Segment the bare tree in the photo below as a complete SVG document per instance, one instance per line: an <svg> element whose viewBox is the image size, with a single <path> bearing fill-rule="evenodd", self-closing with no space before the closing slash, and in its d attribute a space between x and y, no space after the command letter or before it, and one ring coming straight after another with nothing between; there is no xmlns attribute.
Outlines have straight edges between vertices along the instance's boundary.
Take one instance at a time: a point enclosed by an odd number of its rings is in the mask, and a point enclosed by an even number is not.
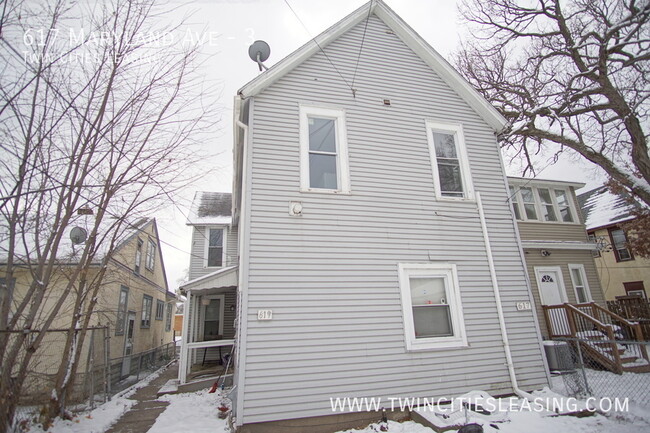
<svg viewBox="0 0 650 433"><path fill-rule="evenodd" d="M0 214L0 256L2 283L0 287L0 433L10 425L32 358L63 306L72 306L73 314L67 326L69 330L45 417L47 421L63 413L81 354L80 350L94 311L107 263L128 228L144 215L169 204L172 195L198 173L189 169L198 158L195 145L211 124L201 100L202 92L196 71L198 46L187 46L175 35L179 26L164 26L165 18L156 8L154 0L112 0L74 3L64 0L25 2L7 0L0 7L0 65ZM72 246L68 238L72 226L86 227L88 238L81 246ZM65 273L65 286L54 289L54 281Z"/></svg>
<svg viewBox="0 0 650 433"><path fill-rule="evenodd" d="M534 171L533 156L551 143L553 151L568 148L602 168L609 177L612 184L623 188L640 201L650 206L650 161L647 144L650 52L650 2L631 0L466 0L461 10L475 35L456 56L456 64L465 77L511 122L511 127L500 136L500 142L525 160L524 174Z"/></svg>

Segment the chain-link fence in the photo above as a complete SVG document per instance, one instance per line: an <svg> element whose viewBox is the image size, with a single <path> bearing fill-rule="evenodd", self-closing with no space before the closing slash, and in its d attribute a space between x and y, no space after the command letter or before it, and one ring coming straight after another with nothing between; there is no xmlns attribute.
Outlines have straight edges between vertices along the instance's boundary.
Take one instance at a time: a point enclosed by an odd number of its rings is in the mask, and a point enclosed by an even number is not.
<svg viewBox="0 0 650 433"><path fill-rule="evenodd" d="M173 342L142 352L110 359L110 333L107 327L87 328L82 347L76 349L81 351L76 373L73 377L73 387L66 402L66 409L73 412L94 408L96 404L105 402L117 393L125 389L175 359L176 355L176 348ZM70 330L48 330L33 354L22 386L16 385L15 393L20 396L12 424L15 432L26 431L30 424L39 422L39 412L48 402L52 394ZM33 339L27 338L24 345L27 351ZM9 342L18 337L18 333L10 333ZM32 331L35 338L38 331Z"/></svg>
<svg viewBox="0 0 650 433"><path fill-rule="evenodd" d="M581 398L587 397L628 399L640 405L650 407L650 363L647 355L650 351L650 342L627 341L621 340L596 340L573 338L555 339L552 350L547 350L547 356L551 370L560 373L566 393L571 396ZM613 350L619 351L617 357L620 361L620 367L617 373L606 367L607 362L603 362L603 356L614 358Z"/></svg>

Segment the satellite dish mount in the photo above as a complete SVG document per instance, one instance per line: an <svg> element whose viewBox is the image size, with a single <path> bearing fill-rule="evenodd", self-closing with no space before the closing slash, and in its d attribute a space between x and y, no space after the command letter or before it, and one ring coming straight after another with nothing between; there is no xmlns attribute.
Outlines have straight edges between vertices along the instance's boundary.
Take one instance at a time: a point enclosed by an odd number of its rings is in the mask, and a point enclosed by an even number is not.
<svg viewBox="0 0 650 433"><path fill-rule="evenodd" d="M266 42L261 40L257 40L250 46L248 51L250 59L257 63L259 67L259 71L265 70L269 69L262 63L269 58L270 54L270 46Z"/></svg>

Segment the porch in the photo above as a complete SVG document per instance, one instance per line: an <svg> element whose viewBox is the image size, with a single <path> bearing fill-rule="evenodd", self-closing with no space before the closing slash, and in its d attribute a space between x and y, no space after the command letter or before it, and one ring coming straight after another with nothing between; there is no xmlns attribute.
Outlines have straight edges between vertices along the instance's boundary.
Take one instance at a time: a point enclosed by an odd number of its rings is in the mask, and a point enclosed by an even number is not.
<svg viewBox="0 0 650 433"><path fill-rule="evenodd" d="M647 351L646 344L622 344L623 341L629 341L645 343L644 337L641 326L638 322L631 321L593 302L577 304L541 305L550 340L567 338L576 339L581 348L592 360L603 368L619 374L626 372L650 372L650 362Z"/></svg>
<svg viewBox="0 0 650 433"><path fill-rule="evenodd" d="M191 380L213 376L220 376L231 371L234 364L232 359L235 340L235 320L237 308L237 267L233 266L219 270L188 282L180 287L181 293L186 296L183 319L183 338L181 344L178 379L181 385Z"/></svg>

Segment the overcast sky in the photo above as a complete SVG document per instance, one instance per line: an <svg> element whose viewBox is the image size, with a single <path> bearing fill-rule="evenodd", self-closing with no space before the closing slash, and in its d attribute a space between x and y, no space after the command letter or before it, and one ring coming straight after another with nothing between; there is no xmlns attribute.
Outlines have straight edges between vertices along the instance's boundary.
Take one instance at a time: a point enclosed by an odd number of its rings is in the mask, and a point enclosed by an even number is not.
<svg viewBox="0 0 650 433"><path fill-rule="evenodd" d="M191 14L188 30L194 34L208 34L202 51L210 58L202 67L207 86L220 94L219 103L223 113L211 139L205 143L206 154L215 155L206 161L211 169L192 187L183 194L181 202L171 208L164 214L156 215L162 240L167 243L162 246L170 290L174 291L186 274L190 258L191 229L185 225L185 219L195 190L230 192L232 180L232 102L236 91L259 73L257 65L248 58L248 46L255 40L262 39L271 46L271 55L265 65L272 65L357 8L365 4L366 0L287 0L309 31L304 28L284 0L209 0L189 2L172 1L172 5L179 8L173 15ZM457 12L456 0L383 0L435 49L449 60L465 31ZM597 172L586 164L566 159L562 164L548 166L538 177L543 178L586 182L588 190L603 183ZM508 175L519 175L517 163L508 168ZM544 157L540 167L547 166Z"/></svg>

